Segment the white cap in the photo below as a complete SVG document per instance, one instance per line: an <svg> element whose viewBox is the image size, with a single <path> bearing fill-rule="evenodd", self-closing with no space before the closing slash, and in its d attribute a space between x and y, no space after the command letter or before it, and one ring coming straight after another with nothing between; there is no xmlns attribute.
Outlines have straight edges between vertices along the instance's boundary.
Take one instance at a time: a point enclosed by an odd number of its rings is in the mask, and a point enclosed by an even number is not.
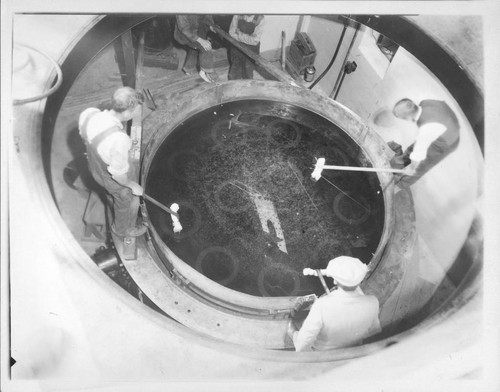
<svg viewBox="0 0 500 392"><path fill-rule="evenodd" d="M368 271L368 267L357 258L346 256L339 256L329 261L326 271L326 275L334 279L343 286L352 287L359 285L366 275Z"/></svg>

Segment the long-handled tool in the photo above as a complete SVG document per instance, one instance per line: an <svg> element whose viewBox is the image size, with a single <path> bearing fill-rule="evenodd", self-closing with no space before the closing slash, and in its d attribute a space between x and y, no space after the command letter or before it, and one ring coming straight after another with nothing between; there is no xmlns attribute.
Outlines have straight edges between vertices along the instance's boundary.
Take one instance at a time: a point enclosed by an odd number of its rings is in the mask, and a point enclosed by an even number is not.
<svg viewBox="0 0 500 392"><path fill-rule="evenodd" d="M306 268L303 271L303 275L306 276L316 276L319 278L322 285L324 289L326 294L328 294L331 292L327 285L326 284L323 274L325 274L326 270Z"/></svg>
<svg viewBox="0 0 500 392"><path fill-rule="evenodd" d="M166 212L175 216L178 218L179 216L177 212L172 209L167 207L153 198L148 195L144 194L143 193L143 198L149 201L157 206Z"/></svg>
<svg viewBox="0 0 500 392"><path fill-rule="evenodd" d="M179 220L179 216L178 212L179 208L179 205L175 203L171 205L170 209L164 205L148 195L144 194L143 193L143 198L149 201L163 210L171 215L171 217L173 225L173 229L174 233L178 233L182 230L182 226Z"/></svg>
<svg viewBox="0 0 500 392"><path fill-rule="evenodd" d="M357 167L347 166L325 165L325 158L318 158L313 171L311 175L312 179L316 181L320 179L322 171L326 169L340 170L349 171L377 172L386 172L404 174L406 172L402 169L380 168Z"/></svg>

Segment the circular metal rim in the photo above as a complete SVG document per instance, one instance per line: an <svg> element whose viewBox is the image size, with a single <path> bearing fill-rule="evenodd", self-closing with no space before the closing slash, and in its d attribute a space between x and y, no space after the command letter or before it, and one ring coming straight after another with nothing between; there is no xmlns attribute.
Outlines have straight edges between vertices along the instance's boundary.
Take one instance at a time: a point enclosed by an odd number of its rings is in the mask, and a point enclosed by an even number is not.
<svg viewBox="0 0 500 392"><path fill-rule="evenodd" d="M157 151L174 129L193 115L201 111L226 102L253 99L276 101L298 106L325 118L339 127L361 148L367 159L377 167L389 167L389 157L386 145L378 135L363 123L359 117L350 110L337 102L329 99L309 90L286 85L281 82L246 80L244 81L233 81L212 85L202 85L188 97L180 95L171 98L171 102L176 102L167 107L161 114L163 123L168 125L158 128L152 135L144 150L142 183L147 185L147 178L152 161ZM223 298L233 305L240 306L246 309L250 307L261 310L290 309L290 297L258 297L238 292L220 285L205 277L178 257L162 242L154 228L151 229L152 237L156 244L155 248L165 255L173 271L199 288L210 297ZM390 237L394 218L393 203L394 186L389 173L377 173L383 192L385 210L383 230L379 244L369 265L372 274L381 258Z"/></svg>

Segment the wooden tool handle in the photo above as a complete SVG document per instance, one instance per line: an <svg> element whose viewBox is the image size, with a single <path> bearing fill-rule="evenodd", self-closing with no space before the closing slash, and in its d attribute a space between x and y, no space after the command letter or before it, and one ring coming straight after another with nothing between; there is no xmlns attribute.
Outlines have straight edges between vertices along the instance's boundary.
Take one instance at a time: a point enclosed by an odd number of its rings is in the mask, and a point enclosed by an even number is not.
<svg viewBox="0 0 500 392"><path fill-rule="evenodd" d="M156 200L148 195L144 194L143 193L143 198L149 201L168 213L173 215L177 217L179 217L178 213L172 210Z"/></svg>
<svg viewBox="0 0 500 392"><path fill-rule="evenodd" d="M316 271L319 278L324 289L327 295L328 293L329 295L330 291L327 286L321 271L322 270L318 269Z"/></svg>
<svg viewBox="0 0 500 392"><path fill-rule="evenodd" d="M380 168L359 167L345 166L328 165L324 165L322 169L331 169L349 171L355 171L376 172L387 172L403 174L406 172L402 169Z"/></svg>

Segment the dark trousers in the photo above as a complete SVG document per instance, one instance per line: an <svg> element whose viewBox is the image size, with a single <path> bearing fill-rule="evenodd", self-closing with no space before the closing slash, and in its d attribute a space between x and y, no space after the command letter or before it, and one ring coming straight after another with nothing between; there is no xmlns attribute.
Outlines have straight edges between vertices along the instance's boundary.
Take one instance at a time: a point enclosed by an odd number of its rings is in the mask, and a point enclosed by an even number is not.
<svg viewBox="0 0 500 392"><path fill-rule="evenodd" d="M254 63L244 54L235 47L231 47L230 52L230 67L228 76L228 80L247 79L253 79L253 74L255 67ZM253 51L254 53L259 54L260 52L260 44L254 46L241 43L240 44Z"/></svg>
<svg viewBox="0 0 500 392"><path fill-rule="evenodd" d="M125 236L127 229L135 226L137 221L138 212L140 203L138 196L133 195L130 189L119 184L113 180L104 165L99 162L100 158L93 157L89 150L89 169L92 176L97 183L105 189L108 203L112 207L113 215L113 230L117 235ZM128 175L133 179L131 171L133 170L132 165Z"/></svg>
<svg viewBox="0 0 500 392"><path fill-rule="evenodd" d="M214 72L214 65L213 50L205 51L198 41L193 41L183 34L182 34L187 50L186 58L184 63L183 70L190 73L197 71L198 59L199 61L199 68L204 71L210 73ZM208 26L205 24L201 24L198 30L198 34L200 38L207 39L207 35L209 30Z"/></svg>

